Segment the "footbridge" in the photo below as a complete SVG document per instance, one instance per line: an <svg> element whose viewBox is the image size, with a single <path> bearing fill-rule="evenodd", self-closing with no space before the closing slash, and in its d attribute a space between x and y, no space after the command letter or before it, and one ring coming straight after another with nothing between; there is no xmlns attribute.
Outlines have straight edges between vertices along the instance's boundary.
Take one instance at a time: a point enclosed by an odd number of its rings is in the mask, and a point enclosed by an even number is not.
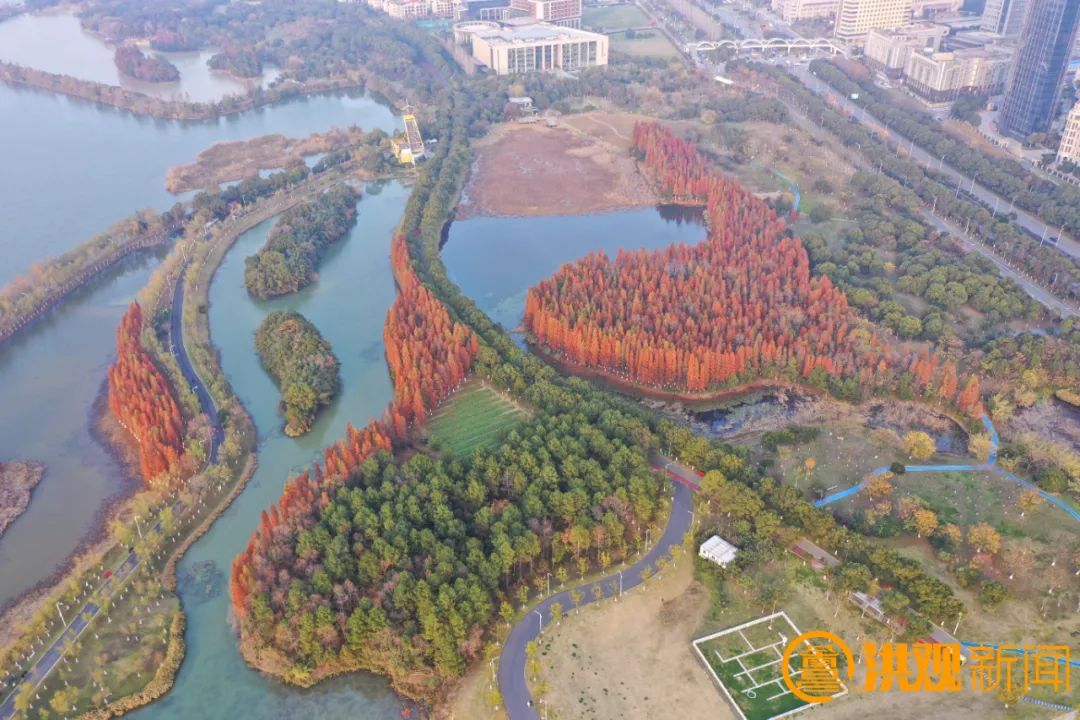
<svg viewBox="0 0 1080 720"><path fill-rule="evenodd" d="M773 50L794 51L826 51L833 55L840 54L846 56L848 51L843 45L830 38L775 38L726 39L717 41L705 41L687 44L687 50L706 51L728 48L740 52L761 52Z"/></svg>

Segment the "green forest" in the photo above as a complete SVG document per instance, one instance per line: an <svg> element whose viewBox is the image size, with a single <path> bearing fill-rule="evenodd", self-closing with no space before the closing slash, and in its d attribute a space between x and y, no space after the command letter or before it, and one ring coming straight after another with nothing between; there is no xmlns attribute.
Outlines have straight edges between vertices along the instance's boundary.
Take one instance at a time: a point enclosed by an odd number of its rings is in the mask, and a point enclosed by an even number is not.
<svg viewBox="0 0 1080 720"><path fill-rule="evenodd" d="M263 366L273 378L281 391L283 412L286 420L285 433L291 437L297 437L310 430L320 409L329 404L340 390L339 363L329 343L322 337L317 328L299 313L288 311L270 313L259 326L255 338L256 350Z"/></svg>
<svg viewBox="0 0 1080 720"><path fill-rule="evenodd" d="M575 412L551 415L514 429L499 449L479 451L465 462L417 454L397 465L385 451L367 457L339 490L329 493L325 506L315 502L293 521L280 520L276 509L265 517L255 542L271 544L258 555L274 560L256 562L250 626L263 655L277 656L287 677L302 682L348 668L388 673L408 696L430 699L442 692L444 679L460 676L482 654L486 633L497 615L512 616L511 604L530 597L529 581L542 576L540 568L564 568L575 576L598 564L605 567L640 546L648 526L664 517L663 484L653 475L640 440L644 428L618 413L593 404Z"/></svg>
<svg viewBox="0 0 1080 720"><path fill-rule="evenodd" d="M356 205L360 197L359 191L344 185L338 185L319 196L294 207L282 214L270 232L266 244L257 252L246 259L245 284L249 293L259 299L267 299L297 291L316 279L316 268L321 254L327 247L343 238L352 226L356 215Z"/></svg>

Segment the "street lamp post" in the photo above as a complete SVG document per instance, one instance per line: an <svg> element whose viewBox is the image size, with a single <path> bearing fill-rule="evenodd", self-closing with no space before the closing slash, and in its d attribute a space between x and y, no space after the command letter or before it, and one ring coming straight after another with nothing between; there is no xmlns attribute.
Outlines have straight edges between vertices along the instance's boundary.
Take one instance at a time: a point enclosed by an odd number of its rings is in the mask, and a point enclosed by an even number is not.
<svg viewBox="0 0 1080 720"><path fill-rule="evenodd" d="M61 602L57 600L56 607L57 611L60 618L64 627L66 627L67 623L64 617L60 608Z"/></svg>
<svg viewBox="0 0 1080 720"><path fill-rule="evenodd" d="M537 634L542 633L543 625L543 616L539 610L534 610L534 613L538 616L539 620L539 630Z"/></svg>

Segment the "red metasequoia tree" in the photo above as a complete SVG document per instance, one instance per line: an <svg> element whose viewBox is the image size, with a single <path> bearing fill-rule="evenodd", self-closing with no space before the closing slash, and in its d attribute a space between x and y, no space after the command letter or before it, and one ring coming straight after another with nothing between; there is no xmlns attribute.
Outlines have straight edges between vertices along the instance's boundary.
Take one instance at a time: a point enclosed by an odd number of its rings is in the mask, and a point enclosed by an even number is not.
<svg viewBox="0 0 1080 720"><path fill-rule="evenodd" d="M232 602L237 616L243 620L250 613L253 597L288 592L292 565L303 563L303 558L288 557L295 535L314 526L337 488L373 453L393 450L395 443L405 443L409 425L421 421L466 378L479 347L475 334L462 324L452 321L445 307L419 281L411 267L406 238L398 234L391 244L391 262L400 292L389 311L384 330L386 353L394 384L394 399L381 421L374 421L360 431L348 425L345 438L324 450L322 463L289 480L278 503L262 513L260 524L243 552L233 560L230 588Z"/></svg>
<svg viewBox="0 0 1080 720"><path fill-rule="evenodd" d="M919 388L926 391L936 374L941 374L940 395L971 413L978 409L977 389L957 397L955 368L926 351L909 359L853 313L844 294L825 276L812 276L806 249L768 205L732 181L710 171L695 146L654 123L639 123L633 131L633 146L646 171L656 178L664 196L675 202L703 205L710 234L698 245L677 244L659 251L619 251L613 260L599 252L563 266L554 276L539 283L528 292L524 325L541 345L575 364L650 386L696 392L766 374L858 378L867 387L895 380L895 371L910 369Z"/></svg>
<svg viewBox="0 0 1080 720"><path fill-rule="evenodd" d="M117 332L117 360L108 372L108 403L111 413L130 433L137 442L139 448L141 472L145 482L149 482L177 467L183 452L184 420L170 383L141 346L142 315L140 305L132 303L122 320Z"/></svg>

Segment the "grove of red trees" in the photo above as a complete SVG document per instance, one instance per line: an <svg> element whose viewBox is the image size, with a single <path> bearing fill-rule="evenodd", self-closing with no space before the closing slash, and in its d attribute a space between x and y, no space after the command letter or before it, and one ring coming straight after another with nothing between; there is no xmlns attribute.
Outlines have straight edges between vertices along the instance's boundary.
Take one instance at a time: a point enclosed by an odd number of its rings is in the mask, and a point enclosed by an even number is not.
<svg viewBox="0 0 1080 720"><path fill-rule="evenodd" d="M271 539L295 538L297 534L314 526L337 488L374 452L391 450L406 440L409 425L421 422L466 378L479 346L476 335L463 324L452 321L445 307L421 284L411 268L405 236L395 236L391 248L392 267L400 290L387 316L384 332L386 354L394 383L394 399L381 421L373 421L360 431L348 425L346 437L324 450L323 462L289 480L279 502L263 512L261 522L244 552L234 559L231 578L231 596L237 616L243 619L249 613L253 597L289 592L289 572L276 572Z"/></svg>
<svg viewBox="0 0 1080 720"><path fill-rule="evenodd" d="M394 385L394 402L388 412L388 422L395 438L404 438L408 425L425 419L466 377L479 347L478 339L468 327L451 319L445 307L432 293L419 282L410 266L406 238L398 234L392 242L391 253L392 266L400 291L388 314L384 329L385 350Z"/></svg>
<svg viewBox="0 0 1080 720"><path fill-rule="evenodd" d="M655 123L639 123L634 130L632 144L645 169L656 178L665 197L674 202L704 205L709 232L707 240L695 246L678 244L659 251L620 251L613 261L602 253L590 254L528 290L524 323L538 343L571 362L652 387L698 392L764 375L851 377L867 388L894 381L896 372L908 369L908 356L854 314L845 295L824 276L811 276L809 257L801 241L787 232L786 224L767 204L732 181L711 171L695 146ZM977 383L974 392L950 390L945 399L972 413L979 410ZM940 384L943 391L956 385L954 366L951 381L946 376Z"/></svg>
<svg viewBox="0 0 1080 720"><path fill-rule="evenodd" d="M132 435L139 447L141 473L145 482L149 483L177 467L183 454L184 420L170 383L141 346L140 337L143 322L141 308L137 303L132 303L122 320L117 332L117 360L108 373L108 404L113 415Z"/></svg>

